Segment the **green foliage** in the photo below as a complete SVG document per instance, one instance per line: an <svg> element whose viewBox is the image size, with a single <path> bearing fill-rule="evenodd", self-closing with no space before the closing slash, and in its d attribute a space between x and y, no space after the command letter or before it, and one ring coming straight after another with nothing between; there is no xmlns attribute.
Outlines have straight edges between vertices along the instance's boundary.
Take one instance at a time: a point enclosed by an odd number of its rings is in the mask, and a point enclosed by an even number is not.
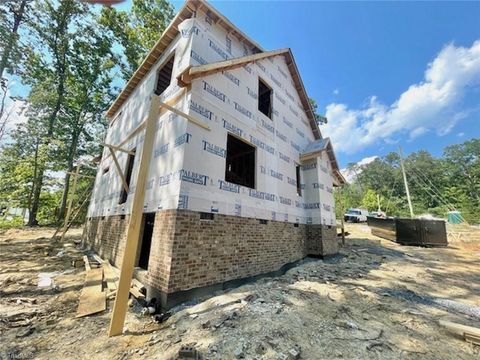
<svg viewBox="0 0 480 360"><path fill-rule="evenodd" d="M11 219L4 219L0 218L0 230L5 230L13 228L19 228L23 226L24 225L23 220L23 218L19 216L16 216Z"/></svg>
<svg viewBox="0 0 480 360"><path fill-rule="evenodd" d="M312 107L314 114L316 120L318 125L326 124L328 121L328 119L318 113L318 106L317 102L313 98L309 98L309 101Z"/></svg>
<svg viewBox="0 0 480 360"><path fill-rule="evenodd" d="M371 189L368 189L365 193L363 197L361 205L362 205L362 208L366 208L369 212L375 211L378 209L378 205L377 196L376 192Z"/></svg>
<svg viewBox="0 0 480 360"><path fill-rule="evenodd" d="M357 208L361 206L362 198L362 191L358 184L346 184L340 188L336 188L334 194L335 204L336 218L342 218L347 209L352 208Z"/></svg>
<svg viewBox="0 0 480 360"><path fill-rule="evenodd" d="M173 6L165 0L133 0L131 11L126 11L118 10L113 7L104 7L101 12L100 23L111 31L118 44L122 49L121 57L123 61L120 66L124 79L128 80L139 65L148 52L155 44L173 17Z"/></svg>
<svg viewBox="0 0 480 360"><path fill-rule="evenodd" d="M442 158L435 158L428 152L423 150L410 154L404 161L413 206L415 215L428 213L440 217L446 218L448 211L455 209L460 211L467 222L475 224L480 223L480 139L473 139L461 144L446 147ZM377 209L376 193L380 195L381 208L390 216L409 216L403 180L399 163L400 159L398 153L390 153L382 158L379 158L357 170L357 175L353 183L336 192L336 205L339 212L339 202L340 196L347 207L357 207L362 206L371 211ZM351 192L352 188L358 189L356 193ZM355 164L351 164L350 168L355 168Z"/></svg>
<svg viewBox="0 0 480 360"><path fill-rule="evenodd" d="M130 11L119 11L111 7L98 8L75 0L19 0L0 4L0 45L3 50L13 38L10 55L1 57L8 60L6 67L10 73L15 71L20 77L23 84L28 86L29 92L25 98L27 123L20 124L0 150L0 208L18 207L30 210L29 224L51 224L63 218L67 202L67 195L74 198L75 207L89 197L93 182L92 178L80 178L75 194L70 189L71 177L67 172L73 171L78 162L98 156L107 125L104 113L118 92L118 74L122 73L124 81L128 78L160 36L173 16L173 8L166 0L134 0ZM25 3L24 15L19 23L22 31L13 32L14 16L18 11L20 3ZM88 175L95 175L94 167L83 166L81 172ZM82 221L86 212L85 206L76 221Z"/></svg>

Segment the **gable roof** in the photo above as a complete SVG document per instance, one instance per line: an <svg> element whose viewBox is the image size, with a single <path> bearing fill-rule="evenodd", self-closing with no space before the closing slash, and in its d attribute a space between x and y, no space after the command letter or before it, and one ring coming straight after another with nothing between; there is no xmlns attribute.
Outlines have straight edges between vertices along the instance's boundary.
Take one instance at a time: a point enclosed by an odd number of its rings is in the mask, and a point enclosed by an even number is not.
<svg viewBox="0 0 480 360"><path fill-rule="evenodd" d="M285 57L286 63L293 79L295 88L297 91L304 110L307 116L315 139L320 139L322 138L320 130L317 123L316 117L306 92L291 50L289 48L283 49L260 53L232 59L211 63L203 65L193 66L186 69L178 76L178 82L180 86L185 86L191 83L192 80L222 71L235 69L252 62L271 57L282 55Z"/></svg>
<svg viewBox="0 0 480 360"><path fill-rule="evenodd" d="M333 173L336 180L336 187L346 183L345 177L341 174L336 157L329 137L325 138L319 139L308 144L300 155L300 160L304 161L318 157L318 156L322 151L326 151L330 161L332 168Z"/></svg>
<svg viewBox="0 0 480 360"><path fill-rule="evenodd" d="M112 118L120 107L128 98L140 82L150 70L159 58L178 34L178 25L185 20L193 17L196 11L202 10L206 12L209 17L217 24L223 27L233 36L237 37L240 41L245 43L251 48L254 53L263 52L263 48L255 42L235 26L225 17L204 0L187 0L172 21L162 34L160 38L144 59L141 64L128 81L120 93L107 111L106 116Z"/></svg>

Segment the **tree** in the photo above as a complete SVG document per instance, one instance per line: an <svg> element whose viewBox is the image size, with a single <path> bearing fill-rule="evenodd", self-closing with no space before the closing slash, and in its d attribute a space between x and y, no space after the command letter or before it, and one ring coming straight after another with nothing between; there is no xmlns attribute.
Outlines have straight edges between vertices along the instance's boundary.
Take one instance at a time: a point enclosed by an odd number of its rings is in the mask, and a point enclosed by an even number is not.
<svg viewBox="0 0 480 360"><path fill-rule="evenodd" d="M374 190L368 189L364 195L362 201L362 207L366 208L369 212L378 210L378 206L377 195Z"/></svg>
<svg viewBox="0 0 480 360"><path fill-rule="evenodd" d="M83 36L75 39L73 44L74 54L71 61L71 72L66 83L66 99L64 107L64 117L61 136L63 141L62 155L65 159L65 164L62 163L62 169L66 168L65 181L60 208L58 214L58 221L64 217L69 190L70 176L69 172L73 171L75 160L94 151L98 153L100 141L98 134L103 134L106 127L106 120L103 116L103 113L113 99L114 95L111 90L111 84L113 76L112 71L114 67L113 55L111 51L112 39L99 29L93 21L84 25ZM93 148L89 147L90 142L97 145Z"/></svg>
<svg viewBox="0 0 480 360"><path fill-rule="evenodd" d="M22 0L20 1L6 1L0 5L0 48L2 51L0 59L0 88L2 92L0 96L0 141L5 134L7 122L9 118L10 113L5 113L8 88L8 82L4 75L6 70L13 74L15 73L19 66L22 52L19 49L19 32L20 24L24 21L28 6L31 0Z"/></svg>
<svg viewBox="0 0 480 360"><path fill-rule="evenodd" d="M3 82L4 71L7 69L13 74L18 66L21 53L19 50L19 34L18 34L20 25L24 20L26 11L31 0L24 0L16 1L10 0L0 4L0 47L2 50L2 54L0 60L0 78Z"/></svg>
<svg viewBox="0 0 480 360"><path fill-rule="evenodd" d="M121 54L123 61L119 64L124 80L128 80L146 55L159 39L161 35L173 17L173 6L165 0L133 0L131 10L127 11L118 10L112 7L104 7L101 12L100 23L111 31L119 46L122 50Z"/></svg>
<svg viewBox="0 0 480 360"><path fill-rule="evenodd" d="M318 112L318 105L316 101L312 98L309 98L310 103L312 107L316 121L318 125L326 124L328 121L328 119L324 116L320 115Z"/></svg>
<svg viewBox="0 0 480 360"><path fill-rule="evenodd" d="M29 22L30 38L26 68L23 78L26 83L32 86L32 90L28 98L29 107L34 107L41 116L41 122L44 126L42 140L39 151L48 158L48 153L57 148L53 143L53 137L57 119L65 98L65 84L69 70L69 61L72 54L73 39L77 34L77 27L81 24L79 20L87 11L87 7L72 0L63 0L58 3L48 0L40 2L36 2L32 18ZM47 162L41 156L33 186L33 192L28 225L38 225L37 215ZM38 98L44 98L46 102L38 102Z"/></svg>

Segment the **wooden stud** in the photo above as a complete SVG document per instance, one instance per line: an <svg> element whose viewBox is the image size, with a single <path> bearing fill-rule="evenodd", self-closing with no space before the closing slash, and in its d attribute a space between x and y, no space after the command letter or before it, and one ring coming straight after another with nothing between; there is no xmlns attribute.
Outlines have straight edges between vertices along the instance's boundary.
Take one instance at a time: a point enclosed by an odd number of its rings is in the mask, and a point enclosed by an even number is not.
<svg viewBox="0 0 480 360"><path fill-rule="evenodd" d="M129 190L129 187L126 180L123 172L120 166L118 159L115 154L114 150L110 147L107 148L109 149L114 162L117 169L118 174L120 177L124 188L127 194L128 194Z"/></svg>
<svg viewBox="0 0 480 360"><path fill-rule="evenodd" d="M161 107L171 111L180 116L183 117L197 125L207 130L210 130L210 127L202 121L179 110L163 102L159 101L160 108Z"/></svg>
<svg viewBox="0 0 480 360"><path fill-rule="evenodd" d="M128 298L131 282L133 275L135 259L137 252L143 217L143 210L148 172L153 149L156 125L159 114L160 102L158 96L152 96L149 112L146 124L145 137L142 149L136 185L136 189L133 195L133 200L127 232L127 236L118 286L109 331L109 336L114 336L122 334L128 305Z"/></svg>
<svg viewBox="0 0 480 360"><path fill-rule="evenodd" d="M91 270L91 268L89 260L87 255L85 255L84 254L83 259L85 266L85 268L87 272Z"/></svg>
<svg viewBox="0 0 480 360"><path fill-rule="evenodd" d="M95 177L93 176L82 174L77 174L77 176L82 177L95 179ZM75 175L75 172L66 172L66 173L71 175Z"/></svg>
<svg viewBox="0 0 480 360"><path fill-rule="evenodd" d="M128 150L121 147L109 144L103 143L102 144L102 145L113 149L114 150L126 153L132 155L136 154L135 153L134 151Z"/></svg>
<svg viewBox="0 0 480 360"><path fill-rule="evenodd" d="M116 275L115 274L109 262L104 260L103 264L104 270L104 275L107 285L108 290L113 291L117 289Z"/></svg>

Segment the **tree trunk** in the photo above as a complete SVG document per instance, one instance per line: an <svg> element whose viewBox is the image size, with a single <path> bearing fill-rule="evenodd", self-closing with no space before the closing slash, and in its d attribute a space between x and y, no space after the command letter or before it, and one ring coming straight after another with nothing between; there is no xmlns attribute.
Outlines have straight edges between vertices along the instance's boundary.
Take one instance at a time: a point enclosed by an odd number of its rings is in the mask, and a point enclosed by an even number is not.
<svg viewBox="0 0 480 360"><path fill-rule="evenodd" d="M58 95L54 110L49 119L49 126L47 135L44 144L40 147L44 148L40 152L41 155L37 175L35 179L34 189L32 203L29 216L28 226L34 226L38 225L37 215L39 207L40 197L42 186L43 188L44 173L46 169L46 160L44 156L48 156L48 148L50 144L54 129L54 125L59 111L63 101L63 96L65 76L65 72L64 71L60 73L59 84L57 91Z"/></svg>
<svg viewBox="0 0 480 360"><path fill-rule="evenodd" d="M18 10L13 12L14 16L14 21L12 29L11 35L5 48L0 61L0 78L3 78L3 73L8 63L9 58L15 42L15 38L17 35L19 26L23 18L27 0L22 0L18 9Z"/></svg>
<svg viewBox="0 0 480 360"><path fill-rule="evenodd" d="M68 198L69 188L70 174L68 173L65 175L64 188L62 196L61 205L58 214L57 221L61 221L65 216L65 212ZM72 172L74 167L73 165L76 152L78 143L79 132L75 131L72 135L72 142L69 150L67 168L67 172Z"/></svg>

